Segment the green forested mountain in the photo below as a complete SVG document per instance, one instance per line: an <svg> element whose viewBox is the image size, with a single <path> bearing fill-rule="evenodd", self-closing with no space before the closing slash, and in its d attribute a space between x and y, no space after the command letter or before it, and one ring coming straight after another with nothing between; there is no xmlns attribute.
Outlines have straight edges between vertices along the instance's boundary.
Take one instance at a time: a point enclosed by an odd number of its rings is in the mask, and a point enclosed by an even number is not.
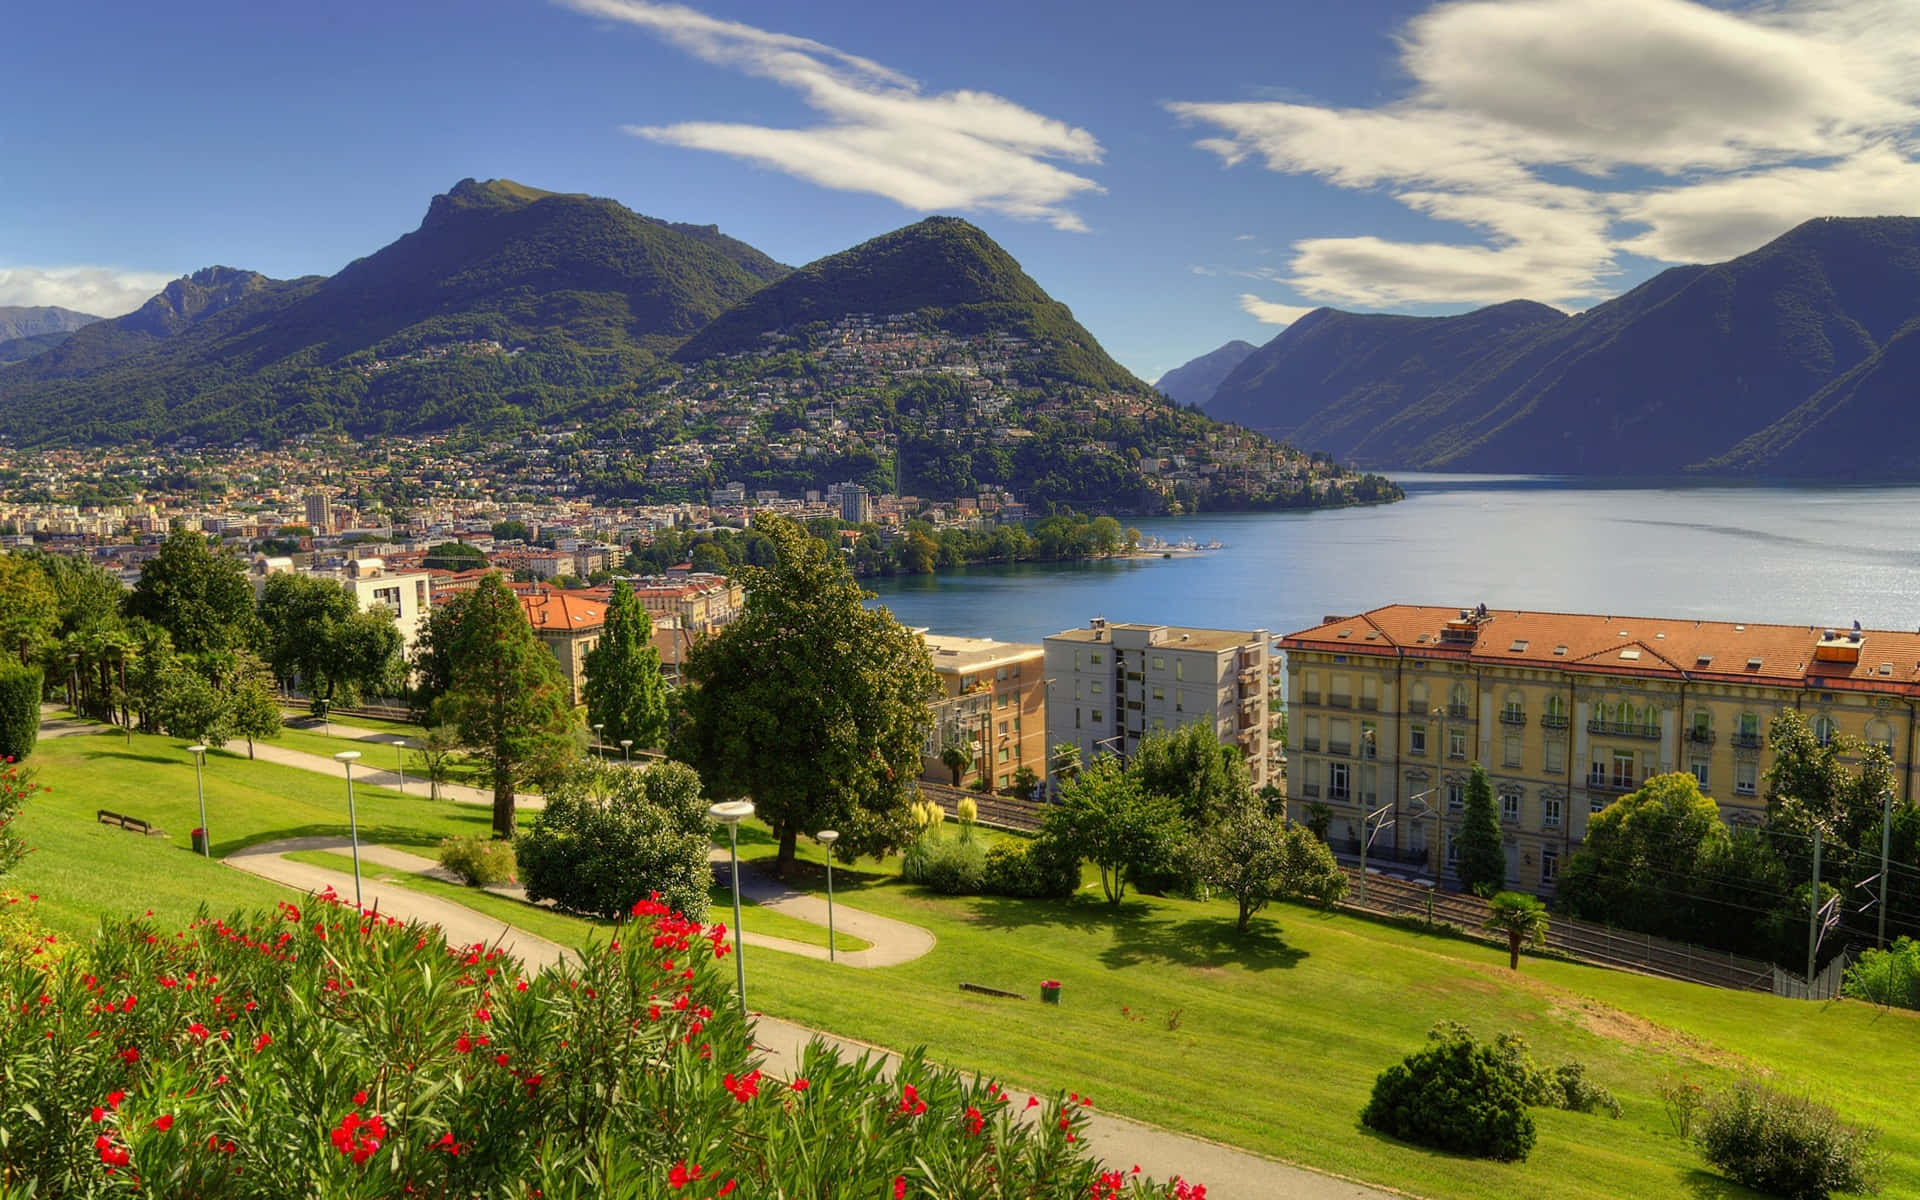
<svg viewBox="0 0 1920 1200"><path fill-rule="evenodd" d="M465 181L433 201L420 228L330 277L284 281L213 267L176 282L135 314L91 326L55 349L0 370L0 418L21 440L115 440L186 435L207 439L270 438L335 426L359 433L477 423L520 424L582 406L617 404L657 368L656 355L671 349L725 308L786 271L763 254L708 227L676 225L636 214L610 200L542 192L507 181Z"/></svg>
<svg viewBox="0 0 1920 1200"><path fill-rule="evenodd" d="M851 316L911 314L915 331L965 336L992 332L1024 338L1040 352L1024 369L1034 381L1052 380L1121 391L1141 391L1145 386L1111 358L1063 305L1048 296L998 244L971 223L952 217L932 217L809 264L764 289L722 315L680 348L675 357L687 363L766 348L770 334L787 334L803 339Z"/></svg>
<svg viewBox="0 0 1920 1200"><path fill-rule="evenodd" d="M1372 465L1430 469L1659 475L1691 470L1801 477L1920 475L1920 409L1902 402L1900 381L1920 355L1913 324L1920 316L1920 218L1812 220L1751 254L1721 264L1673 268L1610 302L1571 317L1522 301L1442 319L1319 311L1292 325L1236 368L1205 406L1210 415Z"/></svg>

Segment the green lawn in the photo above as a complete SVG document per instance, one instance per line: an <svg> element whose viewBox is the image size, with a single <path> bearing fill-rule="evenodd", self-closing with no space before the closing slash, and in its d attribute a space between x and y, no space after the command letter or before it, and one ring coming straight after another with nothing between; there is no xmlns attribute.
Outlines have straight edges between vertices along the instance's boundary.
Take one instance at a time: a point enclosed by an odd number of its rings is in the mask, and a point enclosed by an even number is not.
<svg viewBox="0 0 1920 1200"><path fill-rule="evenodd" d="M1268 910L1244 938L1234 931L1229 905L1131 897L1115 911L1088 893L1066 904L936 896L898 880L897 859L881 867L835 868L836 889L849 905L926 926L940 941L927 958L896 968L854 972L788 954L749 955L750 995L770 1013L896 1049L925 1044L933 1058L1028 1086L1089 1092L1103 1108L1437 1199L1684 1197L1712 1200L1748 1195L1711 1175L1667 1127L1656 1088L1677 1075L1715 1086L1750 1071L1880 1128L1889 1160L1886 1197L1920 1199L1920 1014L1779 1000L1530 957L1512 974L1500 948L1292 905ZM98 912L149 909L177 921L203 901L217 908L271 901L285 892L186 853L187 832L196 821L192 762L173 740L110 733L42 742L32 761L55 790L32 801L22 825L36 852L5 881L11 891L41 893L41 916L65 934L85 933ZM1378 1072L1421 1044L1428 1026L1441 1017L1464 1021L1484 1037L1509 1029L1523 1032L1544 1064L1578 1057L1625 1105L1623 1120L1540 1111L1540 1143L1527 1163L1501 1166L1415 1149L1361 1130L1356 1119ZM345 833L344 783L334 778L245 760L244 750L208 756L208 808L218 851L293 833ZM441 835L486 832L486 810L360 787L362 838L428 853ZM450 885L436 885L474 908L565 942L586 924ZM1043 978L1064 983L1060 1008L960 991L966 981L1034 996ZM170 836L146 839L93 823L97 806L155 820ZM819 847L802 840L798 887L824 888ZM741 827L743 857L770 858L775 848L764 826Z"/></svg>
<svg viewBox="0 0 1920 1200"><path fill-rule="evenodd" d="M611 929L611 923L572 915L484 891L362 861L362 877L382 880L452 900L569 948L581 945L591 933ZM742 919L747 931L823 947L827 945L827 931L822 927L757 905L743 898ZM353 861L349 855L330 851L294 851L285 856L292 860L350 873ZM716 886L710 893L711 919L731 921L731 891ZM842 953L868 949L871 943L836 930L833 942Z"/></svg>

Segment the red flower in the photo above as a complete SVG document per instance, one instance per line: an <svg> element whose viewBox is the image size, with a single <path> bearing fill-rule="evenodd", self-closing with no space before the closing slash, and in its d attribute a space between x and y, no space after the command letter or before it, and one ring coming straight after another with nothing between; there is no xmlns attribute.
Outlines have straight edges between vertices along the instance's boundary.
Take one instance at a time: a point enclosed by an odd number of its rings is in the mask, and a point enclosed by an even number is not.
<svg viewBox="0 0 1920 1200"><path fill-rule="evenodd" d="M904 1200L907 1190L906 1180L903 1174L894 1178L893 1185L893 1192L894 1200Z"/></svg>
<svg viewBox="0 0 1920 1200"><path fill-rule="evenodd" d="M202 1024L196 1021L188 1027L187 1032L191 1035L198 1041L205 1041L209 1035L210 1031Z"/></svg>
<svg viewBox="0 0 1920 1200"><path fill-rule="evenodd" d="M716 1200L720 1198L728 1195L734 1191L736 1186L736 1180L730 1177L726 1182L716 1193Z"/></svg>
<svg viewBox="0 0 1920 1200"><path fill-rule="evenodd" d="M965 1120L969 1137L976 1136L980 1133L984 1123L984 1118L978 1107L968 1106L965 1115Z"/></svg>
<svg viewBox="0 0 1920 1200"><path fill-rule="evenodd" d="M91 1122L96 1124L102 1122L105 1117L105 1109L100 1106L94 1106L91 1111Z"/></svg>
<svg viewBox="0 0 1920 1200"><path fill-rule="evenodd" d="M272 1043L273 1039L271 1034L267 1032L262 1032L255 1040L253 1044L253 1048L256 1053L263 1051L266 1047Z"/></svg>
<svg viewBox="0 0 1920 1200"><path fill-rule="evenodd" d="M356 1106L364 1106L367 1102L368 1097L366 1090L360 1090L355 1093L354 1102Z"/></svg>
<svg viewBox="0 0 1920 1200"><path fill-rule="evenodd" d="M762 1073L757 1069L738 1079L729 1072L723 1080L723 1086L739 1103L745 1103L757 1097L759 1093L758 1085Z"/></svg>
<svg viewBox="0 0 1920 1200"><path fill-rule="evenodd" d="M110 1109L117 1110L119 1103L124 1099L126 1094L124 1090L116 1089L109 1093L107 1099L107 1105Z"/></svg>
<svg viewBox="0 0 1920 1200"><path fill-rule="evenodd" d="M376 1153L389 1133L383 1121L378 1115L364 1119L355 1111L346 1115L338 1127L331 1131L330 1139L335 1149L342 1154L350 1157L356 1166L362 1165Z"/></svg>
<svg viewBox="0 0 1920 1200"><path fill-rule="evenodd" d="M807 1090L810 1086L810 1081L803 1077L795 1077L789 1084L790 1088L795 1091L802 1091Z"/></svg>
<svg viewBox="0 0 1920 1200"><path fill-rule="evenodd" d="M918 1097L917 1089L911 1084L903 1085L903 1093L896 1112L903 1115L916 1116L923 1114L927 1111L927 1104Z"/></svg>
<svg viewBox="0 0 1920 1200"><path fill-rule="evenodd" d="M154 1127L162 1132L170 1131L174 1123L174 1117L170 1114L164 1114L156 1119L153 1123Z"/></svg>
<svg viewBox="0 0 1920 1200"><path fill-rule="evenodd" d="M676 1162L669 1172L668 1180L670 1188L677 1190L684 1188L687 1184L702 1177L703 1169L699 1164L689 1165L684 1159Z"/></svg>
<svg viewBox="0 0 1920 1200"><path fill-rule="evenodd" d="M451 1156L458 1156L465 1147L455 1139L450 1130L443 1133L442 1138L434 1144L433 1149L442 1151Z"/></svg>
<svg viewBox="0 0 1920 1200"><path fill-rule="evenodd" d="M140 1054L137 1048L130 1047L120 1052L119 1057L126 1063L130 1065L139 1061Z"/></svg>

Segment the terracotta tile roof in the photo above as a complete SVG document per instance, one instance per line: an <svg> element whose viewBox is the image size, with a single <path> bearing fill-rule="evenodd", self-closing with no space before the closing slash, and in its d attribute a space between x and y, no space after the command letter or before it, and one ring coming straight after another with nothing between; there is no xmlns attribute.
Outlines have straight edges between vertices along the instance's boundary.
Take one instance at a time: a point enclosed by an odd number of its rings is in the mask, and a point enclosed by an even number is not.
<svg viewBox="0 0 1920 1200"><path fill-rule="evenodd" d="M1831 627L1836 636L1829 640L1824 627L1490 609L1481 615L1438 606L1390 605L1347 617L1337 617L1280 639L1282 649L1491 663L1512 663L1593 673L1675 678L1706 682L1760 681L1771 685L1862 690L1920 696L1920 632L1861 630L1857 643L1846 626Z"/></svg>
<svg viewBox="0 0 1920 1200"><path fill-rule="evenodd" d="M581 593L529 584L515 584L514 588L530 621L536 632L561 632L580 633L598 629L604 624L605 600Z"/></svg>

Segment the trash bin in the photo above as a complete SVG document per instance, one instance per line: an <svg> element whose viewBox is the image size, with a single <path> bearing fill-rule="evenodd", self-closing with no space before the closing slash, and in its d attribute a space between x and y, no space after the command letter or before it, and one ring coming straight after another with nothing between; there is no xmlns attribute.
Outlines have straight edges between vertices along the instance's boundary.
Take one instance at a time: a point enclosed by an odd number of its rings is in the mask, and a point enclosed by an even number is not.
<svg viewBox="0 0 1920 1200"><path fill-rule="evenodd" d="M196 828L191 831L191 841L193 853L203 855L208 855L207 837L206 831L202 828Z"/></svg>
<svg viewBox="0 0 1920 1200"><path fill-rule="evenodd" d="M1058 1005L1059 1001L1061 986L1060 982L1056 980L1042 981L1041 988L1041 997L1044 1003Z"/></svg>

